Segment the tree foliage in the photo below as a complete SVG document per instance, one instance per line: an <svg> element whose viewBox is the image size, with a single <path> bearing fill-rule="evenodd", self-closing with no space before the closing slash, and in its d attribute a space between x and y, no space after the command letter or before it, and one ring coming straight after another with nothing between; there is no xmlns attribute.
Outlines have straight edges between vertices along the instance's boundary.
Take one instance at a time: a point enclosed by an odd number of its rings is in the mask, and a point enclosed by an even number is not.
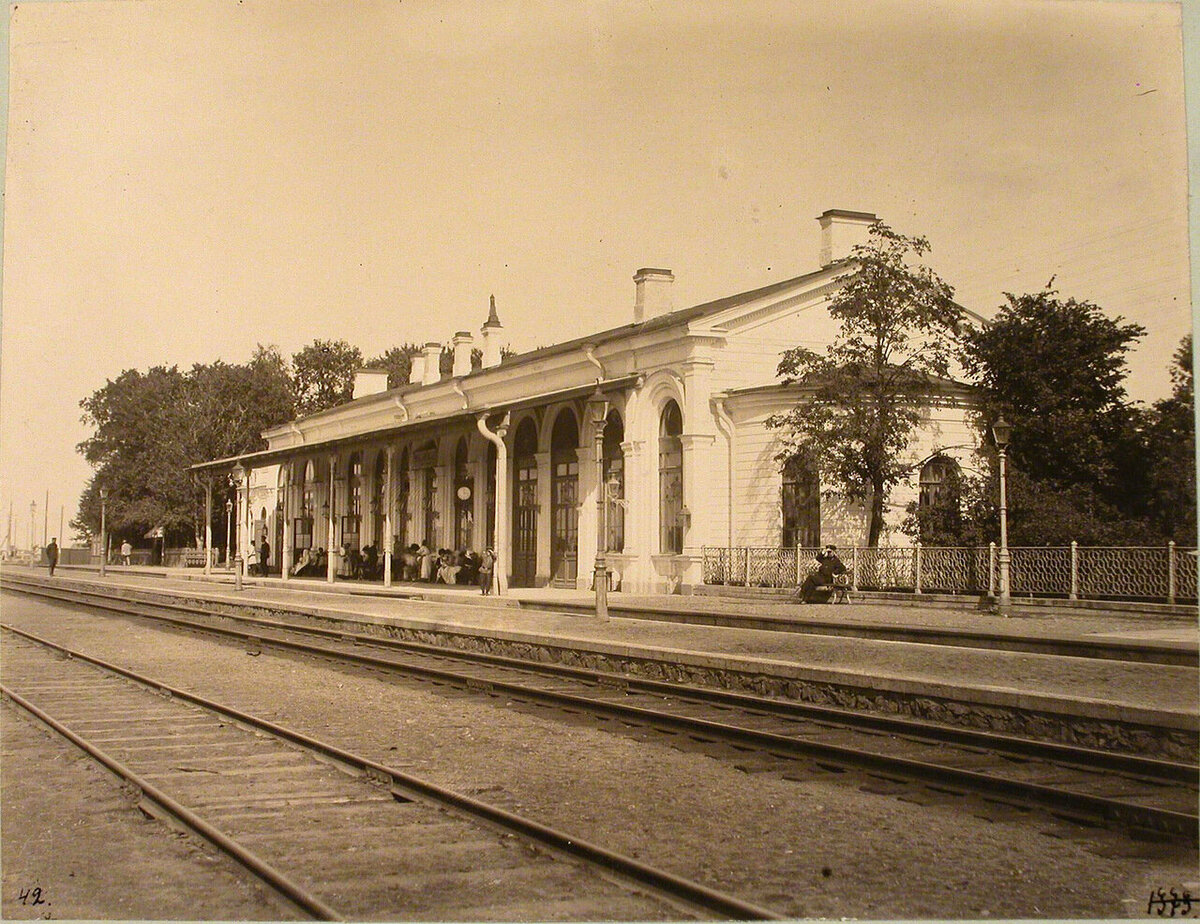
<svg viewBox="0 0 1200 924"><path fill-rule="evenodd" d="M303 417L347 402L352 399L355 373L364 365L361 351L344 340L317 340L293 354L292 365L296 412Z"/></svg>
<svg viewBox="0 0 1200 924"><path fill-rule="evenodd" d="M1193 344L1192 335L1188 333L1174 355L1174 364L1171 370L1173 389L1171 396L1155 403L1148 414L1146 433L1150 456L1148 476L1150 494L1149 503L1151 515L1165 537L1188 546L1195 546L1197 542L1197 516Z"/></svg>
<svg viewBox="0 0 1200 924"><path fill-rule="evenodd" d="M292 388L285 362L276 348L259 346L249 363L196 365L185 374L174 367L153 367L145 372L129 369L81 402L83 420L95 432L77 447L96 471L81 495L79 510L71 525L88 537L100 533L100 488L108 489L106 513L113 536L138 541L150 530L163 526L169 543L191 543L202 528L202 510L189 466L205 459L221 458L264 448L261 431L293 417Z"/></svg>
<svg viewBox="0 0 1200 924"><path fill-rule="evenodd" d="M1007 302L989 324L965 334L963 363L981 387L983 429L1001 414L1014 426L1009 454L1015 467L1035 480L1062 487L1084 485L1099 491L1101 497L1122 493L1132 503L1139 458L1138 418L1125 399L1126 354L1145 332L1142 326L1106 316L1094 303L1062 298L1050 289L1034 294L1006 294Z"/></svg>
<svg viewBox="0 0 1200 924"><path fill-rule="evenodd" d="M884 505L892 488L912 473L906 454L924 410L937 391L938 381L948 377L962 311L953 301L953 289L919 261L930 249L925 238L903 236L879 221L871 227L868 242L851 250L852 266L828 309L839 325L838 333L823 355L799 346L785 352L777 369L785 384L801 384L807 397L785 414L770 417L767 425L783 430L785 447L778 458L782 461L795 457L816 461L824 482L834 485L847 499L871 503L867 544L877 546L882 529Z"/></svg>

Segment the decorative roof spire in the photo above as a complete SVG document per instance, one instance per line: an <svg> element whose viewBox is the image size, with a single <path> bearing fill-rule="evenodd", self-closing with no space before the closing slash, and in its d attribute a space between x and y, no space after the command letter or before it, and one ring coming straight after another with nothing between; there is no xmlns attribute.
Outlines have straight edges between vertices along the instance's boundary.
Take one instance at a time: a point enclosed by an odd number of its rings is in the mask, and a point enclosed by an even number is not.
<svg viewBox="0 0 1200 924"><path fill-rule="evenodd" d="M488 319L483 326L487 328L493 327L498 328L503 328L498 316L495 303L495 299L494 294L489 296L490 302L490 307Z"/></svg>

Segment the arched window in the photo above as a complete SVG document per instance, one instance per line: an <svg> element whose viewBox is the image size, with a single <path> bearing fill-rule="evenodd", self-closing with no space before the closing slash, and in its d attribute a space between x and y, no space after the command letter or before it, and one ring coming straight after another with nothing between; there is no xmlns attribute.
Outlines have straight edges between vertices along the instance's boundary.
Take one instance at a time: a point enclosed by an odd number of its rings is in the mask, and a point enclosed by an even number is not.
<svg viewBox="0 0 1200 924"><path fill-rule="evenodd" d="M921 541L929 545L958 545L962 540L962 516L960 506L961 478L958 464L951 458L939 455L928 460L922 467L919 478L919 495L917 511L918 534Z"/></svg>
<svg viewBox="0 0 1200 924"><path fill-rule="evenodd" d="M377 453L373 474L371 510L373 517L373 543L381 556L383 552L385 539L384 533L386 522L387 455L383 449Z"/></svg>
<svg viewBox="0 0 1200 924"><path fill-rule="evenodd" d="M474 499L474 479L470 469L468 460L469 446L467 438L463 436L456 445L454 477L455 495L454 505L455 511L455 550L471 550L474 537L474 521L473 517Z"/></svg>
<svg viewBox="0 0 1200 924"><path fill-rule="evenodd" d="M669 400L660 415L659 442L659 502L660 552L667 554L680 554L683 549L683 526L680 515L684 506L683 489L682 417L678 404L673 400Z"/></svg>
<svg viewBox="0 0 1200 924"><path fill-rule="evenodd" d="M312 547L314 489L313 484L315 475L313 463L310 459L301 470L300 480L297 486L297 491L300 502L299 516L294 519L293 528L293 546L296 551L301 551Z"/></svg>
<svg viewBox="0 0 1200 924"><path fill-rule="evenodd" d="M939 455L928 460L922 467L919 478L920 486L919 507L935 507L944 506L956 499L959 467L955 459Z"/></svg>
<svg viewBox="0 0 1200 924"><path fill-rule="evenodd" d="M348 466L346 486L347 494L346 510L342 522L342 542L348 549L358 549L360 545L360 530L362 506L362 453L356 452L351 455Z"/></svg>
<svg viewBox="0 0 1200 924"><path fill-rule="evenodd" d="M781 544L785 548L815 548L821 545L819 475L815 468L798 458L793 458L786 463L782 471L781 510L782 533Z"/></svg>
<svg viewBox="0 0 1200 924"><path fill-rule="evenodd" d="M538 513L537 490L538 475L536 454L538 447L537 429L533 420L528 417L521 421L514 438L513 459L513 489L514 507L512 521L512 580L514 586L533 586L536 574L537 526Z"/></svg>
<svg viewBox="0 0 1200 924"><path fill-rule="evenodd" d="M393 553L398 552L409 543L409 491L410 487L409 456L407 446L398 456L395 473L395 485L393 489L393 512L392 527L394 539Z"/></svg>
<svg viewBox="0 0 1200 924"><path fill-rule="evenodd" d="M575 414L566 408L556 418L551 437L552 491L551 575L553 580L574 584L577 576L578 548L578 465L579 429Z"/></svg>
<svg viewBox="0 0 1200 924"><path fill-rule="evenodd" d="M621 445L624 440L623 422L619 413L614 409L608 413L603 438L603 480L613 502L608 504L607 511L608 521L606 551L623 551L624 542L625 508L614 500L625 498L624 457Z"/></svg>
<svg viewBox="0 0 1200 924"><path fill-rule="evenodd" d="M440 517L437 500L438 487L436 463L437 459L437 444L430 440L414 453L414 464L421 467L423 475L423 492L421 501L424 529L423 539L435 548L438 541L438 524Z"/></svg>

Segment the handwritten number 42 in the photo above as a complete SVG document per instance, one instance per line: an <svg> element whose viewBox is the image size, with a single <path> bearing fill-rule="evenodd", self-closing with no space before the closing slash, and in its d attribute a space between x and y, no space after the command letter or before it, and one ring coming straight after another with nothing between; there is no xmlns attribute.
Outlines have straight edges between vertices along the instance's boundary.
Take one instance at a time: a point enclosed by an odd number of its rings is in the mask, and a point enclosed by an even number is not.
<svg viewBox="0 0 1200 924"><path fill-rule="evenodd" d="M39 905L45 903L41 887L35 887L31 889L27 888L23 889L19 892L18 899L22 905Z"/></svg>

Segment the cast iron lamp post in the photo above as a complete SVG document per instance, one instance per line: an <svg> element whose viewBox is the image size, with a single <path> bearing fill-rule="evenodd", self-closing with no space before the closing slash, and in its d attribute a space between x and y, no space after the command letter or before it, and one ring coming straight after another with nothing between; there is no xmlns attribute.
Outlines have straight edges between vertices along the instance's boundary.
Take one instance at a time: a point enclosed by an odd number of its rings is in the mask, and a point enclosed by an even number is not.
<svg viewBox="0 0 1200 924"><path fill-rule="evenodd" d="M597 515L597 546L594 570L594 583L596 598L596 616L602 618L607 618L607 567L605 549L606 544L605 513L605 487L603 479L603 440L609 403L598 387L596 391L588 401L588 407L593 427L596 471Z"/></svg>
<svg viewBox="0 0 1200 924"><path fill-rule="evenodd" d="M1008 546L1006 490L1006 450L1012 434L1012 427L1001 415L992 426L992 434L998 450L999 466L999 508L1000 530L999 573L999 609L1006 615L1011 605L1010 576L1011 553Z"/></svg>
<svg viewBox="0 0 1200 924"><path fill-rule="evenodd" d="M101 551L100 576L105 578L106 574L107 545L106 526L106 504L108 492L106 488L100 488L101 510Z"/></svg>

